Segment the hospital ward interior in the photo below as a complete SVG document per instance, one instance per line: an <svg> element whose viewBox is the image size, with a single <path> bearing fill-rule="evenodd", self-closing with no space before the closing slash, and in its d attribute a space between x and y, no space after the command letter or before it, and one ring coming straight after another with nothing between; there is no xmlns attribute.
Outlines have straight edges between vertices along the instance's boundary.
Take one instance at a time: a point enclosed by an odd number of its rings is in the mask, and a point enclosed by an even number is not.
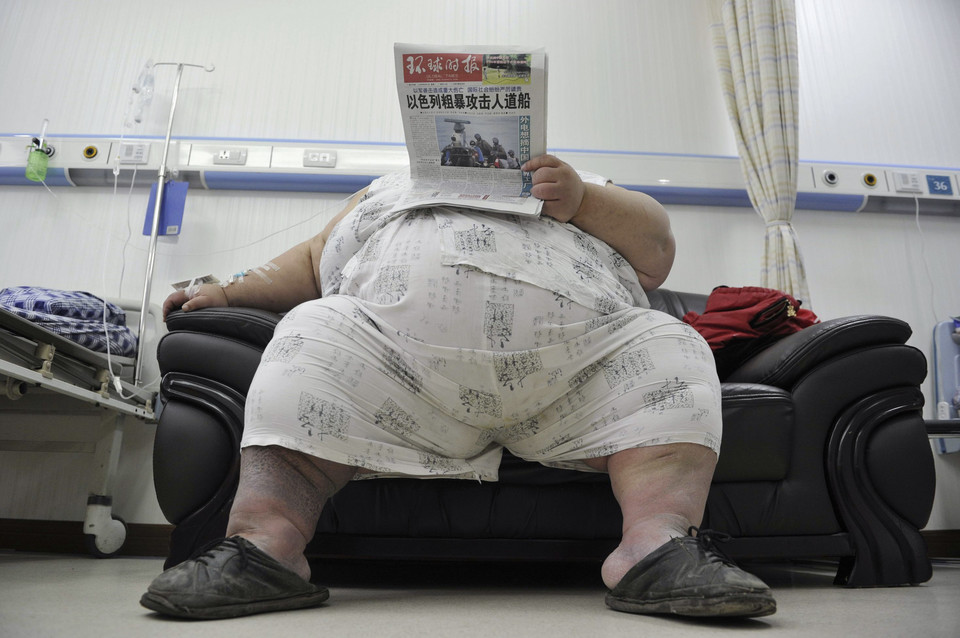
<svg viewBox="0 0 960 638"><path fill-rule="evenodd" d="M415 636L700 636L945 637L960 636L960 119L960 4L954 0L284 0L268 3L215 0L6 0L0 4L0 554L0 636ZM243 440L260 441L270 402L300 411L291 450L328 446L361 470L327 499L303 539L313 603L264 607L218 621L186 622L148 600L164 571L206 565L231 527L253 463ZM694 434L648 435L639 451L680 445L719 453L686 538L729 568L766 584L775 602L752 614L704 614L619 602L620 588L601 578L628 529L622 485L613 473L621 422L653 423L671 412ZM510 327L523 316L554 339L553 313L518 301L543 298L596 331L565 342L567 363L640 316L672 326L683 367L659 380L636 415L600 410L579 439L560 429L542 451L527 442L552 436L542 420L507 415L507 402L442 376L480 364L467 343L425 345L419 333L378 324L358 308L384 308L406 294L409 269L380 255L386 240L362 238L365 219L379 236L404 238L403 256L442 253L445 272L402 309L426 327L448 315L483 331L495 366L503 392L563 392L572 406L590 380L630 392L655 368L647 349L549 370L551 348L522 350ZM343 456L349 413L297 386L316 379L297 365L307 305L231 303L238 290L278 291L291 273L290 251L323 237L315 297L355 319L338 333L362 343L409 343L433 368L414 369L392 348L354 368L355 342L332 342L328 369L357 405L377 404L376 423L388 441L448 434L446 421L429 429L366 379L375 372L410 394L453 392L451 413L497 420L460 459L420 451L418 472L403 473L407 457L371 437L361 455ZM574 214L562 219L538 182L546 173L571 177L583 201L601 191L649 198L668 221L676 249L663 275L647 279L622 235L603 241ZM584 254L608 251L602 285L593 266L574 260L564 287L561 263L534 241L543 224L563 230ZM483 274L501 303L473 304L463 290ZM439 248L414 236L434 217ZM702 396L689 389L703 368L714 382ZM557 453L602 435L575 461ZM354 243L356 254L343 265L323 265ZM362 277L369 263L384 264L368 285ZM437 200L449 187L465 205ZM282 362L273 391L263 378ZM546 153L547 169L523 164ZM517 237L490 231L513 224Z"/></svg>

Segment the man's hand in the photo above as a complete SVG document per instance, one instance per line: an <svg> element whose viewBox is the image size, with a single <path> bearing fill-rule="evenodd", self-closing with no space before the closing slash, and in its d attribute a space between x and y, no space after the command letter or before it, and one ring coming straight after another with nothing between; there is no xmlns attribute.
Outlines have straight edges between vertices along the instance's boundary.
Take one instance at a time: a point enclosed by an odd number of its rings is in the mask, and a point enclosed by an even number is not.
<svg viewBox="0 0 960 638"><path fill-rule="evenodd" d="M569 165L554 156L546 154L527 161L520 169L533 173L533 182L532 195L543 201L542 213L561 222L569 222L579 211L585 193L585 186L576 171Z"/></svg>
<svg viewBox="0 0 960 638"><path fill-rule="evenodd" d="M522 168L533 173L533 195L544 201L542 212L558 221L571 224L594 237L605 242L627 260L636 272L641 286L648 291L660 286L665 280L672 266L676 249L668 215L658 201L643 193L630 190L608 183L604 186L583 183L574 169L554 156L543 155L527 161Z"/></svg>
<svg viewBox="0 0 960 638"><path fill-rule="evenodd" d="M191 297L187 295L186 290L178 290L167 297L163 304L163 320L165 321L170 311L180 309L186 312L197 309L209 307L224 307L229 305L223 287L218 284L202 284L195 295Z"/></svg>

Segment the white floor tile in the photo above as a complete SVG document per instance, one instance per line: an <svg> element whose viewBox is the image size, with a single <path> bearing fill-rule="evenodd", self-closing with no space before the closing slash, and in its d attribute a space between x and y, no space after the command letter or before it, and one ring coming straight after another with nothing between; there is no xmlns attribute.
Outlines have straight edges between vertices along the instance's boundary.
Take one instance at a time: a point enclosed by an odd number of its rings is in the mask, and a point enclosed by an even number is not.
<svg viewBox="0 0 960 638"><path fill-rule="evenodd" d="M318 567L320 581L330 585L331 599L320 608L222 621L194 622L164 619L139 606L138 601L150 580L161 570L161 559L134 558L94 559L88 557L0 553L0 635L4 638L92 638L169 636L214 638L219 636L263 638L269 636L403 637L420 638L436 636L535 638L654 636L658 638L740 635L766 629L775 631L777 637L807 636L847 638L955 638L960 635L960 563L937 563L931 582L915 587L845 589L832 585L833 569L828 565L748 565L774 588L779 613L766 618L734 621L695 621L617 613L603 605L604 589L594 566L406 565L402 563L338 564Z"/></svg>

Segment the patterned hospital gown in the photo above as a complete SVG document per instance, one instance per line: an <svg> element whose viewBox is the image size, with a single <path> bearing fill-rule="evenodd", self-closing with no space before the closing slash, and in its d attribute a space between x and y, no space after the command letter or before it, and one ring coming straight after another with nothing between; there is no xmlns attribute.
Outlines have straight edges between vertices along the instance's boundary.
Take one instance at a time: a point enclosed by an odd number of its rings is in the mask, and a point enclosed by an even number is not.
<svg viewBox="0 0 960 638"><path fill-rule="evenodd" d="M651 309L631 265L610 246L573 226L544 217L526 217L442 207L396 212L390 210L409 185L408 175L399 172L376 180L358 205L333 229L319 263L323 298L301 304L284 317L266 351L247 397L243 445L278 445L367 470L372 475L439 476L495 480L503 446L522 457L553 466L587 470L584 460L629 448L687 441L720 450L720 391L711 352L698 333L677 319ZM583 181L603 185L606 179L582 172Z"/></svg>

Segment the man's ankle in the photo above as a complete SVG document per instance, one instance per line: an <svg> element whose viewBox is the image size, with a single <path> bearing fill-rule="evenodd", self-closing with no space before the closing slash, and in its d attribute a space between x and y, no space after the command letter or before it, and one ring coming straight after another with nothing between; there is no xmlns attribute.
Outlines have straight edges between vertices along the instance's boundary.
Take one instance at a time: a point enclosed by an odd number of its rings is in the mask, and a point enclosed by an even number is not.
<svg viewBox="0 0 960 638"><path fill-rule="evenodd" d="M266 535L253 532L239 532L231 536L238 536L245 539L286 568L295 573L305 580L310 581L311 571L302 549L292 547Z"/></svg>

